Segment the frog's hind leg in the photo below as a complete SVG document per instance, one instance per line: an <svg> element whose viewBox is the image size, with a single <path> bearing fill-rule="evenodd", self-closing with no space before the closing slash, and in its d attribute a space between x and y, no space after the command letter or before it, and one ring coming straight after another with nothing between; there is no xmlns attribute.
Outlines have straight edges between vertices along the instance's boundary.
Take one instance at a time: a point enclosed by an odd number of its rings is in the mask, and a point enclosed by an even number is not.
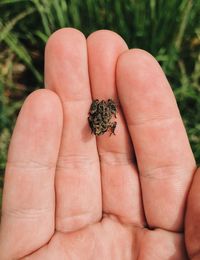
<svg viewBox="0 0 200 260"><path fill-rule="evenodd" d="M111 123L110 124L110 131L111 129L110 137L112 134L117 135L115 133L116 125L117 127L117 122L115 121Z"/></svg>

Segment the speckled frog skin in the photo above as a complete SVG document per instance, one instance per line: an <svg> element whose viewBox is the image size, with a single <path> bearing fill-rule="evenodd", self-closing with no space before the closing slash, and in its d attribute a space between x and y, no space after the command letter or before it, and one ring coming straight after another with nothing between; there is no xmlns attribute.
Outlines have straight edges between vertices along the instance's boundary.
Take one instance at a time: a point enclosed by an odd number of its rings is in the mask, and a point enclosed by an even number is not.
<svg viewBox="0 0 200 260"><path fill-rule="evenodd" d="M90 128L91 128L91 132L97 136L102 135L109 130L110 130L111 134L115 134L115 129L117 125L117 123L116 121L112 122L111 120L113 115L116 119L117 109L117 107L115 103L112 99L108 99L107 102L103 100L101 101L100 101L97 99L95 99L92 103L90 108L88 120Z"/></svg>

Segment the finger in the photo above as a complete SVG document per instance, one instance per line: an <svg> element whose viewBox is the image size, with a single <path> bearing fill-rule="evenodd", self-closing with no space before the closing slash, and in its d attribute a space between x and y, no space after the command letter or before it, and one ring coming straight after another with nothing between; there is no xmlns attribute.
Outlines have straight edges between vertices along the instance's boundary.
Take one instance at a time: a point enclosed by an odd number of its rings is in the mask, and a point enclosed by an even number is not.
<svg viewBox="0 0 200 260"><path fill-rule="evenodd" d="M185 207L185 201L195 166L195 162L182 121L178 109L173 93L166 78L159 65L153 57L145 51L134 49L121 55L118 61L117 68L117 84L119 96L123 109L134 146L136 154L140 175L145 212L149 226L154 227L158 227L174 231L180 230L182 226Z"/></svg>
<svg viewBox="0 0 200 260"><path fill-rule="evenodd" d="M101 188L99 162L95 138L91 134L87 121L88 113L91 102L91 97L88 73L87 54L86 40L83 34L76 29L66 28L58 31L51 36L46 46L45 61L45 79L46 87L56 92L59 96L62 102L64 115L64 125L61 146L56 174L56 228L60 231L69 231L76 230L90 223L96 222L100 219L102 214L101 195Z"/></svg>
<svg viewBox="0 0 200 260"><path fill-rule="evenodd" d="M200 225L199 227L200 219L200 194L199 190L200 184L200 167L196 172L193 180L188 198L187 203L186 217L185 226L185 235L186 245L189 255L190 259L196 260L200 259Z"/></svg>
<svg viewBox="0 0 200 260"><path fill-rule="evenodd" d="M174 232L170 232L162 229L158 229L154 230L150 230L147 232L145 232L145 234L142 238L142 242L140 246L139 252L139 259L153 259L158 260L162 259L177 260L188 260L187 254L184 243L184 238L183 234ZM144 231L148 231L146 230L144 229Z"/></svg>
<svg viewBox="0 0 200 260"><path fill-rule="evenodd" d="M116 135L110 136L109 132L97 137L98 151L100 156L102 180L103 200L103 212L106 214L113 214L125 222L134 223L139 225L144 224L144 219L141 200L139 180L134 158L134 153L132 145L120 107L118 106L117 120ZM100 30L90 35L87 40L89 64L89 69L91 88L93 99L105 100L112 99L118 103L118 98L115 83L115 70L117 58L123 51L127 50L127 45L121 37L115 33L107 30Z"/></svg>
<svg viewBox="0 0 200 260"><path fill-rule="evenodd" d="M55 206L54 199L55 195L54 188L54 183L55 169L60 143L62 127L62 108L58 97L52 92L48 90L38 90L30 95L25 102L19 115L11 141L6 169L4 188L1 226L0 237L0 259L18 259L30 253L49 241L54 231L54 222Z"/></svg>

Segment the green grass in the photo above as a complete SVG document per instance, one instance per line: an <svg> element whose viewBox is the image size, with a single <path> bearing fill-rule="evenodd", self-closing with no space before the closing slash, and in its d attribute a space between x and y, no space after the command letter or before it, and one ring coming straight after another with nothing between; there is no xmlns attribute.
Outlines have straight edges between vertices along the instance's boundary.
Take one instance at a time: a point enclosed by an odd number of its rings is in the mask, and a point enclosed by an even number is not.
<svg viewBox="0 0 200 260"><path fill-rule="evenodd" d="M141 1L137 0L87 0L83 1L77 0L0 0L1 15L0 20L0 172L0 186L2 186L8 144L17 114L23 101L28 94L37 88L43 87L43 57L45 44L50 34L61 27L74 27L81 30L87 36L95 30L104 28L113 30L121 35L126 41L130 48L136 47L145 49L155 56L162 66L173 88L190 140L197 162L200 163L200 82L200 2L189 0L145 0Z"/></svg>

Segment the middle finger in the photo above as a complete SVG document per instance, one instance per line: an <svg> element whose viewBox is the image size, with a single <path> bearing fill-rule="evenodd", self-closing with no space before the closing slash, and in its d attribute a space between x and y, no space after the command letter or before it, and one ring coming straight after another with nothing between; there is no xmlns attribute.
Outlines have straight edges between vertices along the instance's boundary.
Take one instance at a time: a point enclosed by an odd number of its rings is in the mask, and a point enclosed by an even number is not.
<svg viewBox="0 0 200 260"><path fill-rule="evenodd" d="M103 211L105 215L112 215L116 216L121 220L127 223L133 223L139 225L144 225L144 218L140 193L140 187L136 165L134 159L134 152L122 113L118 104L116 135L109 136L109 132L97 137L97 142L100 159L102 183ZM127 49L127 45L121 37L115 33L107 30L100 30L90 35L87 40L88 49L89 71L93 100L94 99L106 100L110 98L118 102L117 93L115 83L115 68L118 56Z"/></svg>

